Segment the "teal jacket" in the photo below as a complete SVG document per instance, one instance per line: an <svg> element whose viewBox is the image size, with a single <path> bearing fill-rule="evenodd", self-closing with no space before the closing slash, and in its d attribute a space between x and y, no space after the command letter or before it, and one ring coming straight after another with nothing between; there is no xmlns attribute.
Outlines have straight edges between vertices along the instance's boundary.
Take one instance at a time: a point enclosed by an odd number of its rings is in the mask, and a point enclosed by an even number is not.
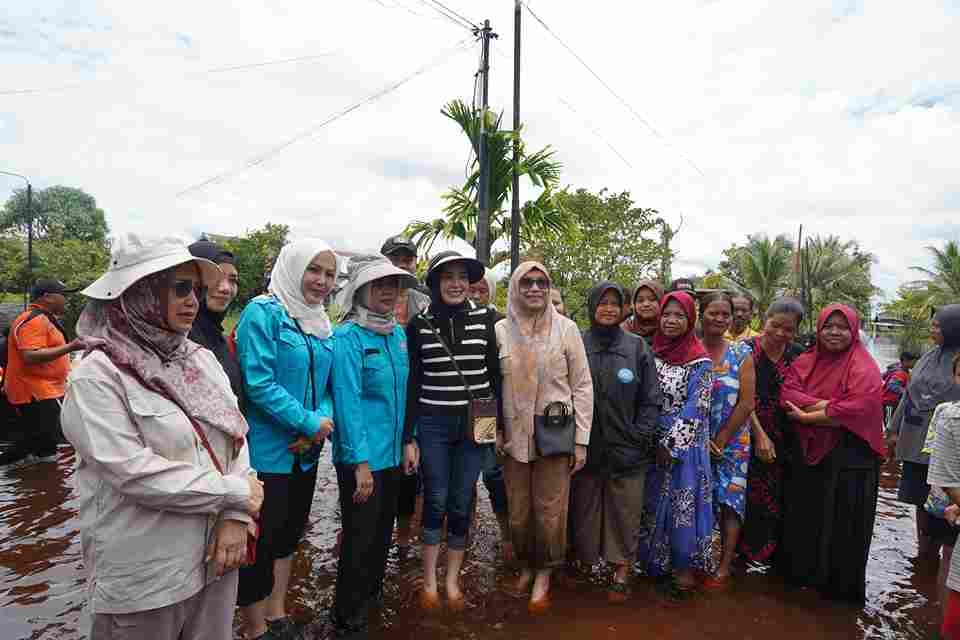
<svg viewBox="0 0 960 640"><path fill-rule="evenodd" d="M334 334L333 359L334 363L331 381L335 419L335 430L333 434L333 460L335 464L354 465L367 462L372 472L399 466L402 458L402 442L409 361L405 331L398 326L391 335L384 336L359 326L353 322L347 322L337 328Z"/></svg>
<svg viewBox="0 0 960 640"><path fill-rule="evenodd" d="M314 438L322 417L334 419L329 384L333 353L332 339L321 340L314 336L303 334L278 301L271 296L260 296L251 301L243 311L237 329L237 349L247 402L246 416L250 429L248 435L251 466L258 471L268 473L292 473L295 457L286 448L299 437ZM301 468L308 469L316 464L316 455L307 455L301 462ZM310 388L310 354L307 344L313 353L313 389Z"/></svg>

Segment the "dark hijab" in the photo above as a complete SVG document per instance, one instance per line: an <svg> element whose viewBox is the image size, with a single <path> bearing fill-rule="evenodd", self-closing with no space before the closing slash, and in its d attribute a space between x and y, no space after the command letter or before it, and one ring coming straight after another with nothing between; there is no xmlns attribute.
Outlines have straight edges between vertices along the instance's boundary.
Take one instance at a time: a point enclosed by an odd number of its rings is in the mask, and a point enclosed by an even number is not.
<svg viewBox="0 0 960 640"><path fill-rule="evenodd" d="M926 352L913 369L907 391L914 406L921 411L932 411L944 398L945 394L954 388L953 380L952 363L953 359L960 350L960 304L953 304L942 307L933 318L938 321L943 338L943 343Z"/></svg>
<svg viewBox="0 0 960 640"><path fill-rule="evenodd" d="M596 312L601 299L607 291L612 290L616 292L621 306L626 297L624 290L619 284L607 280L596 285L590 292L588 296L588 309L591 328L590 332L595 338L598 345L605 349L615 342L623 331L619 324L608 326L599 324L596 320Z"/></svg>

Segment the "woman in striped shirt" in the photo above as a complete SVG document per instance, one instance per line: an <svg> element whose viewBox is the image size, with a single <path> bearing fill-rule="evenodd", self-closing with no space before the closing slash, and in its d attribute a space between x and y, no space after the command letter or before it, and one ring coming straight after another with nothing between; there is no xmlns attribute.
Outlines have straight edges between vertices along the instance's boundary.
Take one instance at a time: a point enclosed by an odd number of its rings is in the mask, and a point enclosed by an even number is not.
<svg viewBox="0 0 960 640"><path fill-rule="evenodd" d="M406 328L410 360L404 441L418 444L424 489L423 525L422 529L424 585L420 598L422 608L433 610L440 606L436 571L444 517L447 521L447 557L446 592L449 608L457 612L465 606L459 583L459 574L464 556L474 489L481 469L482 447L473 443L467 435L467 414L471 397L500 396L500 370L494 327L496 318L494 310L476 305L468 297L469 285L483 278L484 268L481 263L452 251L439 253L431 260L425 280L431 291L431 303L428 309L412 319Z"/></svg>

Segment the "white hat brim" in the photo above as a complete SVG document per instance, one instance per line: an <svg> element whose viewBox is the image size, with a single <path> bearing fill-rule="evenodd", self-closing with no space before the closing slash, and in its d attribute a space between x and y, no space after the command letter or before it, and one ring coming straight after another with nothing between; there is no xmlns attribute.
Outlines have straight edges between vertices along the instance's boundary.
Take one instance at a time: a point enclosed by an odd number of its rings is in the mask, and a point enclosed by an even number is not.
<svg viewBox="0 0 960 640"><path fill-rule="evenodd" d="M213 286L222 276L222 271L217 264L209 260L192 256L184 248L184 252L162 256L124 267L109 270L80 293L85 296L95 299L104 300L112 300L121 296L123 292L143 277L190 262L196 263L200 269L205 286Z"/></svg>

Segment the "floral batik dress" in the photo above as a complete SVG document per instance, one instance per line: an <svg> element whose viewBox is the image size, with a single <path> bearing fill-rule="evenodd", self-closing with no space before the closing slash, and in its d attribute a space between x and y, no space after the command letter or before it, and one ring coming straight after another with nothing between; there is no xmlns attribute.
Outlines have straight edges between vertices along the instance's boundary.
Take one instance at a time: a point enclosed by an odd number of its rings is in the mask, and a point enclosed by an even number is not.
<svg viewBox="0 0 960 640"><path fill-rule="evenodd" d="M659 444L668 450L674 461L667 467L656 466L648 473L644 515L638 551L638 568L650 575L664 575L676 570L695 569L710 573L715 570L712 537L714 527L712 477L709 453L709 420L713 382L712 363L707 357L682 365L671 365L657 358L656 363L663 400L662 410L658 425Z"/></svg>
<svg viewBox="0 0 960 640"><path fill-rule="evenodd" d="M715 513L718 517L721 506L727 506L735 512L742 522L745 513L747 480L750 457L751 430L749 419L735 431L725 445L722 457L713 459L714 500ZM713 367L714 380L712 394L710 420L710 437L714 438L729 419L739 399L740 384L739 377L741 363L753 353L746 343L729 343L721 363Z"/></svg>

